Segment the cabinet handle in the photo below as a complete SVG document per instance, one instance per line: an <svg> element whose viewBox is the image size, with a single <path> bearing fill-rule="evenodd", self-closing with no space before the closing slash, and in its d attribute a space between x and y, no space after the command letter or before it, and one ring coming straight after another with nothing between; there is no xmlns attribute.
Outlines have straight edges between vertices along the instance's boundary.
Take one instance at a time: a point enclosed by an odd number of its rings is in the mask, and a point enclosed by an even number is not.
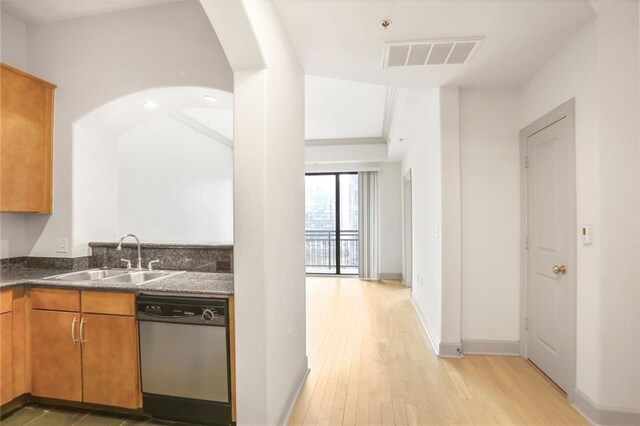
<svg viewBox="0 0 640 426"><path fill-rule="evenodd" d="M84 328L85 320L83 317L80 322L80 341L83 346L87 341L84 337Z"/></svg>
<svg viewBox="0 0 640 426"><path fill-rule="evenodd" d="M78 339L76 339L75 332L75 324L77 323L77 319L75 316L72 321L71 328L71 338L74 345L78 342Z"/></svg>

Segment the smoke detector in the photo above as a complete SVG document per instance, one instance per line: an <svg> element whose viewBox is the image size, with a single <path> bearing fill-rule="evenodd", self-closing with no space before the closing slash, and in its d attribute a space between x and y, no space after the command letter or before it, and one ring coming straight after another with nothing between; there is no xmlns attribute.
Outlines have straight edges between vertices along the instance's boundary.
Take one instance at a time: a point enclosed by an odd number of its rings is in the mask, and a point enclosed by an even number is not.
<svg viewBox="0 0 640 426"><path fill-rule="evenodd" d="M384 48L384 59L383 68L395 67L414 66L437 65L455 65L467 63L482 41L481 37L474 38L435 40L429 40L405 42L397 42L385 43Z"/></svg>

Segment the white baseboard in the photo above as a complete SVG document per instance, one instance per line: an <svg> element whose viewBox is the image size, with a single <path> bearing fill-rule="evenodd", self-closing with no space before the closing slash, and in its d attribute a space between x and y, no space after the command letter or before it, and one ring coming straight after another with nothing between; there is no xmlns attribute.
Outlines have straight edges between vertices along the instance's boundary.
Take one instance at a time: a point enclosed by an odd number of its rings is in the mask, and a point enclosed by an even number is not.
<svg viewBox="0 0 640 426"><path fill-rule="evenodd" d="M485 340L470 340L462 339L462 352L465 354L490 355L520 356L520 341L507 341Z"/></svg>
<svg viewBox="0 0 640 426"><path fill-rule="evenodd" d="M435 355L439 355L440 341L435 332L426 318L417 304L412 293L410 299L415 310L422 325L426 335L428 339L432 346Z"/></svg>
<svg viewBox="0 0 640 426"><path fill-rule="evenodd" d="M284 425L288 424L294 407L299 397L310 370L308 367L308 359L305 355L303 364L297 377L286 400L278 420L277 425Z"/></svg>
<svg viewBox="0 0 640 426"><path fill-rule="evenodd" d="M462 346L460 342L441 342L439 346L439 351L438 356L442 358L462 358L463 354L461 346Z"/></svg>
<svg viewBox="0 0 640 426"><path fill-rule="evenodd" d="M577 389L574 389L572 405L577 411L593 424L598 425L616 425L625 426L640 425L640 411L603 407L593 401L587 396Z"/></svg>
<svg viewBox="0 0 640 426"><path fill-rule="evenodd" d="M402 273L392 272L380 272L379 275L379 279L382 280L402 280Z"/></svg>

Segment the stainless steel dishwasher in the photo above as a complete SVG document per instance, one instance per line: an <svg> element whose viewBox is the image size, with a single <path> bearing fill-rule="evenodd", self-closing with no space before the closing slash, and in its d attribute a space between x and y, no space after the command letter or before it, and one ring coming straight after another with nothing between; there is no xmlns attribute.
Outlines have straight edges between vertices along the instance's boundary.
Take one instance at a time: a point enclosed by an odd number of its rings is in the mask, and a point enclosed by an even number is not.
<svg viewBox="0 0 640 426"><path fill-rule="evenodd" d="M137 316L139 323L140 355L143 401L143 410L156 418L206 424L221 425L231 425L230 386L230 366L228 316L228 299L174 296L175 295L141 294L137 300Z"/></svg>

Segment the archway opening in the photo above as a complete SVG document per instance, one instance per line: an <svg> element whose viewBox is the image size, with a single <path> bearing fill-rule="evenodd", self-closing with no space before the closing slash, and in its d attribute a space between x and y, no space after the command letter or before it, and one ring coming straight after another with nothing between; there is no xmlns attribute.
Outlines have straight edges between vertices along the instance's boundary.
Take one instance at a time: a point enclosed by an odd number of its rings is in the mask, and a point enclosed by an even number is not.
<svg viewBox="0 0 640 426"><path fill-rule="evenodd" d="M97 108L73 124L73 228L75 244L86 247L89 242L114 240L123 233L134 233L146 242L179 243L220 243L229 244L233 242L233 94L204 87L166 87L142 91L123 97Z"/></svg>

